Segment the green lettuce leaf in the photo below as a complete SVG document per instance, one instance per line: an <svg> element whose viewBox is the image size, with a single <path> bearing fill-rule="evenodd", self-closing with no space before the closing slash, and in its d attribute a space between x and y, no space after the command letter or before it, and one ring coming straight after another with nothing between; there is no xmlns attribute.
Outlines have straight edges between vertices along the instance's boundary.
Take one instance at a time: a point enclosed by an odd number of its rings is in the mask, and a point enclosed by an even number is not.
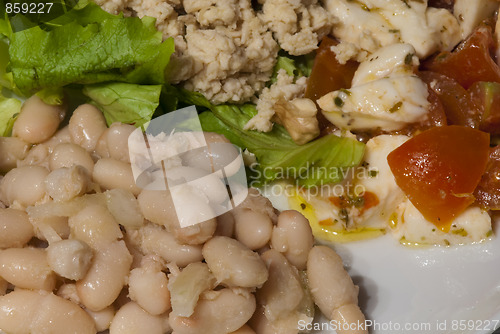
<svg viewBox="0 0 500 334"><path fill-rule="evenodd" d="M43 89L35 94L38 96L44 103L51 105L62 105L64 101L64 92L63 88L59 87L60 88L49 88Z"/></svg>
<svg viewBox="0 0 500 334"><path fill-rule="evenodd" d="M277 74L280 69L284 69L288 75L297 78L304 76L308 77L312 71L312 67L314 60L314 55L310 54L302 56L291 56L287 54L282 50L279 55L271 77L270 84L276 82L277 78Z"/></svg>
<svg viewBox="0 0 500 334"><path fill-rule="evenodd" d="M107 83L84 86L83 93L91 99L93 104L103 112L108 126L115 122L119 122L133 124L136 126L140 126L149 121L159 104L160 94L162 89L162 85L142 85L117 82Z"/></svg>
<svg viewBox="0 0 500 334"><path fill-rule="evenodd" d="M353 139L340 137L330 134L303 145L295 144L284 127L275 124L271 132L266 133L250 130L244 130L244 126L257 112L255 106L251 104L241 105L213 105L200 94L178 89L177 97L184 103L198 105L211 110L200 114L200 119L203 130L223 134L234 144L255 154L259 165L251 167L255 173L252 177L256 186L275 180L292 180L300 186L309 187L342 181L345 169L359 165L364 155L364 144Z"/></svg>
<svg viewBox="0 0 500 334"><path fill-rule="evenodd" d="M12 131L13 125L19 114L21 109L21 105L22 105L21 101L15 98L8 98L0 94L0 136L10 136Z"/></svg>
<svg viewBox="0 0 500 334"><path fill-rule="evenodd" d="M162 41L162 34L155 29L155 18L145 17L141 19L135 17L125 18L121 16L113 16L104 12L92 2L86 6L69 12L53 22L53 29L49 31L36 27L13 33L10 43L10 66L16 86L27 96L43 88L57 88L71 83L90 84L111 81L117 81L140 84L161 84L165 82L164 71L174 50L173 38ZM79 19L66 23L67 18L79 17ZM74 13L79 11L86 14L80 16Z"/></svg>

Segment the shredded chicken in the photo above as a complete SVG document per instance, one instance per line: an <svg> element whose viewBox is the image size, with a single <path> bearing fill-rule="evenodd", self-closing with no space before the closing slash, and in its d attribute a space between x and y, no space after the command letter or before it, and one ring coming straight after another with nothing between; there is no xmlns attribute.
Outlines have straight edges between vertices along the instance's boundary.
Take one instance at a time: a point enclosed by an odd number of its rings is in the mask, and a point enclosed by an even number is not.
<svg viewBox="0 0 500 334"><path fill-rule="evenodd" d="M309 53L317 48L318 44L322 37L330 32L332 25L331 15L323 8L319 5L317 0L302 1L298 0L270 0L264 1L260 0L263 5L260 17L269 27L273 32L275 37L279 43L281 48L293 55L301 55Z"/></svg>
<svg viewBox="0 0 500 334"><path fill-rule="evenodd" d="M245 129L250 129L262 131L264 132L271 131L273 124L272 119L275 114L275 104L280 100L284 100L288 101L296 98L303 97L306 86L306 77L299 78L294 84L294 78L288 75L284 69L279 69L277 76L277 81L268 88L266 87L262 92L257 103L258 114L255 116L246 124Z"/></svg>
<svg viewBox="0 0 500 334"><path fill-rule="evenodd" d="M312 100L305 98L297 98L291 101L280 100L275 104L274 109L278 118L278 123L280 123L285 127L295 143L302 145L310 141L318 136L320 132L317 117L316 119L317 109L316 105Z"/></svg>

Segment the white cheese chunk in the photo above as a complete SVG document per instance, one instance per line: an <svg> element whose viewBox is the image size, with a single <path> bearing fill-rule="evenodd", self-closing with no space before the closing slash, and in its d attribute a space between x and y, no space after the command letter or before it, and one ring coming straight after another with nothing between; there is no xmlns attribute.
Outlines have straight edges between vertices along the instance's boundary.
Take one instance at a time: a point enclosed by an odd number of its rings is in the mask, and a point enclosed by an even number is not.
<svg viewBox="0 0 500 334"><path fill-rule="evenodd" d="M323 0L325 8L333 15L337 22L333 25L333 32L334 36L339 37L341 41L353 43L362 49L370 52L374 52L382 46L400 42L399 33L394 31L392 26L380 15L371 11L367 6L358 2L343 0Z"/></svg>
<svg viewBox="0 0 500 334"><path fill-rule="evenodd" d="M492 16L499 7L499 4L497 0L455 0L454 7L454 14L458 20L461 30L461 38L464 39L468 37L472 32L476 26L478 26L481 21L487 18Z"/></svg>
<svg viewBox="0 0 500 334"><path fill-rule="evenodd" d="M354 130L367 130L380 128L386 131L393 131L401 129L408 124L426 120L428 103L427 98L428 92L426 84L416 76L399 76L401 77L379 79L347 90L341 90L328 93L317 101L325 117L333 124L343 129Z"/></svg>
<svg viewBox="0 0 500 334"><path fill-rule="evenodd" d="M362 175L358 175L357 188L361 187L364 191L373 193L377 196L379 203L373 207L365 211L359 216L354 218L357 226L377 228L386 228L391 215L405 197L404 193L397 185L394 178L387 161L388 154L408 140L408 136L398 135L380 135L369 140L366 145L365 152L365 162L367 174Z"/></svg>
<svg viewBox="0 0 500 334"><path fill-rule="evenodd" d="M453 47L459 41L460 33L457 19L444 9L427 8L427 1L408 0L402 1L372 0L360 0L356 1L342 0L324 0L324 6L337 21L334 25L332 32L340 41L353 43L361 49L372 53L381 47L400 42L412 44L419 58L424 58L440 50L447 50Z"/></svg>
<svg viewBox="0 0 500 334"><path fill-rule="evenodd" d="M429 7L426 13L429 26L434 30L438 32L440 36L439 41L439 50L446 51L450 51L462 40L461 35L461 28L459 24L457 19L448 10L444 9L435 8Z"/></svg>
<svg viewBox="0 0 500 334"><path fill-rule="evenodd" d="M415 244L426 244L445 245L468 244L480 241L488 237L491 233L491 218L487 212L477 207L472 206L468 208L453 220L452 225L449 232L445 233L426 219L410 201L406 199L400 206L399 210L400 215L393 231L395 237L404 243Z"/></svg>
<svg viewBox="0 0 500 334"><path fill-rule="evenodd" d="M356 71L352 81L352 86L358 86L365 83L390 76L401 75L412 75L414 68L419 65L419 61L415 54L415 50L412 45L408 44L397 43L380 49L374 53L365 61L361 63Z"/></svg>

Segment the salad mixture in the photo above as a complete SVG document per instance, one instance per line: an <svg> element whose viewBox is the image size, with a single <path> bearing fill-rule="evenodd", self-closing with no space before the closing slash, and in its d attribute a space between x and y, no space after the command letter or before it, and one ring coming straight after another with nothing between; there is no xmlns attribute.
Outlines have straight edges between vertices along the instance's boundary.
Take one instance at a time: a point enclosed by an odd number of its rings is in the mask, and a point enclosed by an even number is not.
<svg viewBox="0 0 500 334"><path fill-rule="evenodd" d="M62 14L48 21L10 12L0 19L0 204L0 223L5 236L0 236L0 306L0 328L10 334L74 329L87 334L108 330L112 333L147 332L206 333L295 333L299 322L312 323L315 303L324 315L338 324L364 323L364 316L357 305L358 290L342 266L340 258L329 247L313 246L314 239L348 241L390 233L404 245L449 245L481 242L493 236L492 221L500 207L500 90L498 0L392 0L271 0L267 1L83 0L61 2ZM169 191L140 189L133 178L127 138L138 128L143 130L152 119L195 104L207 144L229 141L243 150L250 196L231 212L191 227L181 227L174 214ZM278 212L255 188L272 195L285 196L292 211ZM340 332L365 333L364 327ZM214 194L200 188L207 199Z"/></svg>

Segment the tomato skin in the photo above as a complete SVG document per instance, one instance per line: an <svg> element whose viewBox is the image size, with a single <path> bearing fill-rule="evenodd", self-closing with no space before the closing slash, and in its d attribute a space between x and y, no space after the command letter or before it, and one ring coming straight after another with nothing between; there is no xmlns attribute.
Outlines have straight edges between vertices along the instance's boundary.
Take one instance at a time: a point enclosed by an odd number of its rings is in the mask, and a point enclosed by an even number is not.
<svg viewBox="0 0 500 334"><path fill-rule="evenodd" d="M447 76L440 73L428 71L423 71L418 74L421 79L426 82L432 91L437 94L443 106L448 125L456 125L467 126L473 128L479 128L480 111L472 101L469 93L455 80Z"/></svg>
<svg viewBox="0 0 500 334"><path fill-rule="evenodd" d="M476 198L476 203L483 208L491 210L500 210L500 145L490 149L490 153L486 171L483 175L479 184L475 190L474 195Z"/></svg>
<svg viewBox="0 0 500 334"><path fill-rule="evenodd" d="M480 112L480 120L479 129L492 134L500 134L500 84L495 82L476 82L468 90L471 100L476 106Z"/></svg>
<svg viewBox="0 0 500 334"><path fill-rule="evenodd" d="M393 151L388 156L388 162L397 184L426 219L444 231L448 231L452 220L474 202L473 193L485 170L488 159L489 149L489 134L468 127L452 125L432 128L415 136Z"/></svg>
<svg viewBox="0 0 500 334"><path fill-rule="evenodd" d="M322 40L317 51L311 74L308 80L305 93L305 97L315 101L324 95L332 91L338 90L342 88L350 88L353 76L358 67L359 63L351 60L344 64L340 64L335 57L335 53L331 49L331 47L339 43L326 35Z"/></svg>
<svg viewBox="0 0 500 334"><path fill-rule="evenodd" d="M438 126L442 126L447 125L447 117L445 112L444 107L438 94L428 85L428 89L429 97L428 95L429 107L428 118L417 126L417 129L422 130L430 129L430 128Z"/></svg>
<svg viewBox="0 0 500 334"><path fill-rule="evenodd" d="M490 53L494 50L494 44L492 30L490 26L483 24L476 29L473 33L452 52L443 52L432 58L423 64L424 69L443 74L455 80L467 90L474 82L483 81L500 82L500 68L495 62Z"/></svg>

